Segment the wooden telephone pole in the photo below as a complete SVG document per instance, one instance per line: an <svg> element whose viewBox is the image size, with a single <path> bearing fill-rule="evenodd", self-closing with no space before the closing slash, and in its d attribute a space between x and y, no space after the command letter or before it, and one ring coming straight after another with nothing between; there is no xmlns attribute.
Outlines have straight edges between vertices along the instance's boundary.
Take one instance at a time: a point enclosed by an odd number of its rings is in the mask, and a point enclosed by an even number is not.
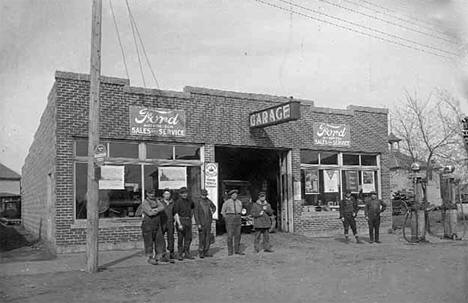
<svg viewBox="0 0 468 303"><path fill-rule="evenodd" d="M86 253L87 259L87 271L93 273L98 271L98 235L99 223L98 200L98 185L95 172L95 148L99 143L99 107L101 60L101 30L102 8L102 0L93 0L92 11L91 57L90 60L90 84L88 137L88 159L87 182L87 245Z"/></svg>

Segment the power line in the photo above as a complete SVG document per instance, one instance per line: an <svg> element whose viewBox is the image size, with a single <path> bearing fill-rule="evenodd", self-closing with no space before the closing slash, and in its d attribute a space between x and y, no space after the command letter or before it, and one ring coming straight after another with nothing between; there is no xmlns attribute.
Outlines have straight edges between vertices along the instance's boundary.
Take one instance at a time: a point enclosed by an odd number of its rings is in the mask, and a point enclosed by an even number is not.
<svg viewBox="0 0 468 303"><path fill-rule="evenodd" d="M435 38L451 43L457 43L453 41L454 40L444 38L441 36L432 34L425 31L421 31L417 29L410 27L379 17L365 13L362 12L358 10L344 6L341 5L327 0L317 0L328 4L345 10L371 18L377 20L408 30L416 32L420 34ZM352 4L352 1L348 1L346 2L351 2Z"/></svg>
<svg viewBox="0 0 468 303"><path fill-rule="evenodd" d="M140 72L141 74L144 87L146 88L146 83L142 66L139 50L137 41L135 33L134 24L132 20L132 16L130 7L128 1L129 0L125 0L129 16L130 23L133 37L134 42L136 49L139 64Z"/></svg>
<svg viewBox="0 0 468 303"><path fill-rule="evenodd" d="M399 39L408 43L414 44L422 47L430 49L453 56L457 56L457 54L449 51L428 45L424 44L396 35L385 32L374 28L357 23L338 17L333 16L319 11L296 4L294 2L282 0L277 1L282 2L314 13L320 15L345 23L349 24L353 26L362 28L366 30L375 32L379 34L387 36L393 38Z"/></svg>
<svg viewBox="0 0 468 303"><path fill-rule="evenodd" d="M128 69L125 53L121 40L120 33L118 28L114 11L112 3L112 0L109 0L110 9L112 14L113 19L114 27L116 31L117 36L122 56L126 74L127 78L130 79Z"/></svg>
<svg viewBox="0 0 468 303"><path fill-rule="evenodd" d="M138 28L137 24L133 15L130 9L130 14L131 20L132 20L135 27L136 32L140 42L143 53L144 56L149 69L150 69L150 71L158 89L159 89L159 83L157 79L154 71L151 64L144 45L143 41Z"/></svg>
<svg viewBox="0 0 468 303"><path fill-rule="evenodd" d="M399 19L403 20L402 21L406 19L406 23L407 22L417 25L419 24L427 28L434 29L435 25L435 24L430 22L419 19L413 16L410 17L414 20L409 21L405 18L397 17L399 16L393 16L398 19ZM388 12L399 13L395 10L389 8L382 5L376 4L372 2L365 0L359 0L364 3L365 3L370 6L376 7ZM436 31L442 34L446 34L440 31ZM404 5L405 8L408 8L408 5ZM351 2L348 0L344 0L342 1Z"/></svg>
<svg viewBox="0 0 468 303"><path fill-rule="evenodd" d="M284 11L291 12L297 15L302 16L309 19L320 22L335 26L346 30L364 35L394 44L433 55L436 56L448 59L453 59L451 57L427 50L423 48L417 47L410 45L397 41L389 39L383 37L359 30L353 28L345 25L341 25L327 20L316 17L311 16L300 12L277 5L261 0L253 0L255 1L271 7L273 7Z"/></svg>

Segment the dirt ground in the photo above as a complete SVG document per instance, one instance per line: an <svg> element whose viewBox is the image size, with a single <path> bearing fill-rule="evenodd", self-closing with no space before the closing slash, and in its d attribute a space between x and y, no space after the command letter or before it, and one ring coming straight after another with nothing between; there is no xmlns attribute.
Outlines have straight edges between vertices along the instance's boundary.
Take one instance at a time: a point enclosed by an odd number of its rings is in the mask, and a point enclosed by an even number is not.
<svg viewBox="0 0 468 303"><path fill-rule="evenodd" d="M277 233L272 236L275 252L271 254L263 253L253 254L252 235L242 235L246 256L227 257L223 238L217 238L214 258L198 259L157 266L146 265L106 269L96 274L78 271L47 274L0 277L0 302L235 302L454 302L468 302L468 241L440 241L435 244L406 244L399 234L383 234L383 244L365 244L344 243L341 238L309 238L298 235Z"/></svg>

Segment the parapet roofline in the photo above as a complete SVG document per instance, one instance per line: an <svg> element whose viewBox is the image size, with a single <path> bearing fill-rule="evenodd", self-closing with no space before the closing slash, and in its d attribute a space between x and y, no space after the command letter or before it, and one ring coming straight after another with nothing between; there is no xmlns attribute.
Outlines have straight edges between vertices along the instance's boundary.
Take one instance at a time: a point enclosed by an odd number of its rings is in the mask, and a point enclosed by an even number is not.
<svg viewBox="0 0 468 303"><path fill-rule="evenodd" d="M291 98L284 96L279 96L264 94L239 92L198 87L186 86L182 92L177 91L154 89L130 86L130 80L122 78L103 76L101 76L101 82L106 83L124 86L124 91L130 93L148 95L153 95L177 98L190 98L191 93L192 94L219 96L228 98L263 101L275 103L282 103L290 101L299 101L304 106L310 106L311 110L319 112L340 114L347 115L352 115L355 111L375 113L388 114L388 109L384 108L369 107L353 105L346 106L346 109L339 109L323 107L316 107L313 100ZM88 74L60 71L56 71L55 76L56 79L68 79L82 81L90 81L90 75Z"/></svg>

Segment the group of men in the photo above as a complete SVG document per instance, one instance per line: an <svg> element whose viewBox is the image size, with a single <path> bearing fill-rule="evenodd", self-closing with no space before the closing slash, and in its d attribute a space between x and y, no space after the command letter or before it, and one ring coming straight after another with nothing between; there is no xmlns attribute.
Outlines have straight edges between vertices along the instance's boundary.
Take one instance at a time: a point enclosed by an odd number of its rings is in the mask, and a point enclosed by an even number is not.
<svg viewBox="0 0 468 303"><path fill-rule="evenodd" d="M369 243L381 243L379 238L380 218L380 214L386 209L386 205L383 201L378 199L376 192L372 191L370 194L370 198L365 201L365 216L368 222L369 232ZM347 243L349 240L348 232L350 226L357 243L362 243L358 236L355 218L356 218L359 210L357 200L352 196L351 191L347 191L343 200L341 200L339 209L340 211L340 218L343 223L345 239Z"/></svg>
<svg viewBox="0 0 468 303"><path fill-rule="evenodd" d="M193 200L188 196L188 191L186 187L182 187L178 192L179 196L174 202L170 189L163 190L162 197L157 198L154 190L147 193L146 199L142 202L142 231L144 242L145 254L148 258L148 263L155 265L161 262L167 262L174 263L174 259L182 260L187 259L194 259L190 251L190 247L192 239L192 217L194 218L198 229L199 241L199 258L212 257L209 252L210 246L215 239L211 229L213 213L217 210L215 204L207 197L208 192L202 188L200 198ZM243 207L242 203L238 198L238 190L234 189L228 192L229 197L222 205L221 213L226 223L228 256L235 254L244 255L240 248L241 234L241 216ZM262 249L266 252L272 252L269 240L269 230L271 226L271 217L273 213L271 206L266 200L265 192L260 192L257 201L252 205L251 214L254 219L255 236L254 241L254 248L257 253ZM370 243L380 243L379 235L380 215L386 208L386 204L377 198L376 192L371 192L371 197L365 201L365 216L368 222ZM359 210L357 200L352 196L351 191L347 191L343 200L340 201L340 218L343 223L345 239L348 243L349 239L348 233L350 226L357 243L361 243L357 231L355 219ZM176 256L174 249L174 236L177 230L178 241L177 245L178 251ZM263 236L262 247L259 242Z"/></svg>
<svg viewBox="0 0 468 303"><path fill-rule="evenodd" d="M192 239L192 217L194 218L198 228L199 242L199 258L210 257L209 250L211 242L214 237L211 233L212 214L216 211L216 207L212 201L207 197L208 192L204 189L201 190L201 197L194 201L189 197L187 188L183 187L178 191L179 197L174 201L172 198L172 192L168 189L163 190L162 197L156 197L155 190L148 192L145 199L142 204L142 231L144 243L145 254L148 259L148 263L155 265L159 263L174 263L174 260L194 259L190 251L190 247ZM177 231L177 247L178 251L176 256L174 248L175 231Z"/></svg>

